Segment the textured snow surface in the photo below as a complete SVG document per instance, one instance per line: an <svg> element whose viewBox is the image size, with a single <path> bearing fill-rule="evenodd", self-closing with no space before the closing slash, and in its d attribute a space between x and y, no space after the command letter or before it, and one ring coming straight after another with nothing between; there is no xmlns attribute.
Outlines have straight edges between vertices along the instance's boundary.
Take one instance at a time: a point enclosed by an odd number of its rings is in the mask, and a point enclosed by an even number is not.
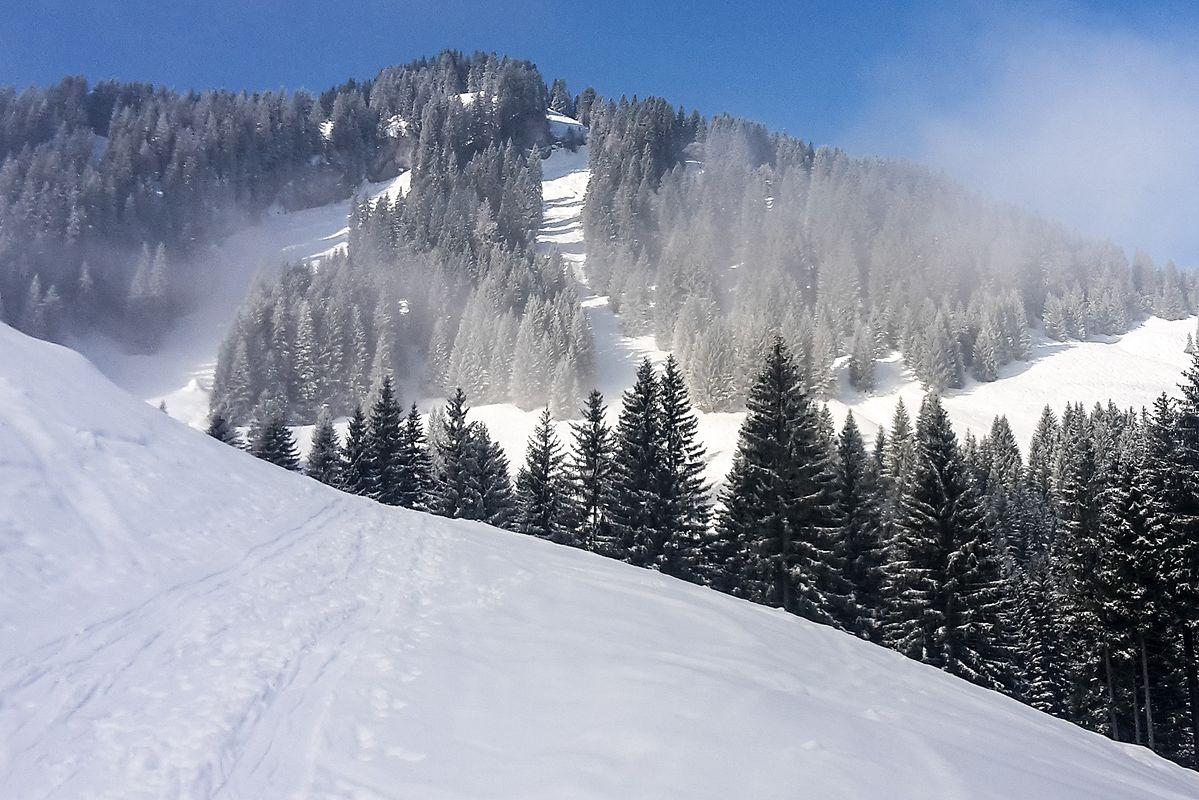
<svg viewBox="0 0 1199 800"><path fill-rule="evenodd" d="M79 355L0 327L0 795L6 798L731 798L1195 798L1199 777L1136 748L1122 746L835 631L632 567L476 524L447 521L343 495L213 441L116 389Z"/></svg>

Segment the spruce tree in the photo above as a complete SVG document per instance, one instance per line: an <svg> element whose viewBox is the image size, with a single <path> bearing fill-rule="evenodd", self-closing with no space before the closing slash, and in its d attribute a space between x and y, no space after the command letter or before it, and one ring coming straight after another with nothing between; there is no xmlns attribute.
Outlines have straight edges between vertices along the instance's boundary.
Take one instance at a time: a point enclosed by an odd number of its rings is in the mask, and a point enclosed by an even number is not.
<svg viewBox="0 0 1199 800"><path fill-rule="evenodd" d="M419 510L429 510L434 491L433 469L423 426L417 406L413 403L401 426L399 446L396 454L398 467L394 492L398 505Z"/></svg>
<svg viewBox="0 0 1199 800"><path fill-rule="evenodd" d="M404 489L402 485L403 469L401 449L402 430L404 425L403 412L394 395L390 376L384 376L369 415L367 441L367 460L370 465L369 483L367 493L370 497L388 505L399 505Z"/></svg>
<svg viewBox="0 0 1199 800"><path fill-rule="evenodd" d="M849 598L834 551L834 536L839 524L834 505L829 457L818 428L818 413L803 388L803 381L781 337L776 337L750 392L735 459L722 496L723 506L717 525L717 535L732 556L745 555L743 594L758 602L781 607L812 620L832 624L844 618Z"/></svg>
<svg viewBox="0 0 1199 800"><path fill-rule="evenodd" d="M659 471L656 489L660 511L659 520L655 527L657 537L642 544L648 551L641 556L643 560L676 577L695 579L701 570L700 544L707 525L709 511L708 488L703 478L704 466L704 450L698 439L698 422L690 403L682 371L673 356L667 356L660 383L659 423L660 451Z"/></svg>
<svg viewBox="0 0 1199 800"><path fill-rule="evenodd" d="M656 495L661 466L659 423L660 386L651 363L647 357L639 365L634 386L624 393L622 409L616 429L612 473L612 490L608 496L605 514L611 531L614 557L644 566L650 565L641 559L648 551L641 544L658 536L659 510Z"/></svg>
<svg viewBox="0 0 1199 800"><path fill-rule="evenodd" d="M1182 653L1189 708L1189 721L1193 766L1199 767L1199 677L1197 673L1196 630L1199 625L1199 351L1192 355L1192 363L1185 372L1180 386L1182 397L1175 420L1176 442L1173 482L1165 499L1172 517L1159 561L1163 566L1161 577L1164 585L1168 587L1165 598L1167 614L1171 617L1181 639Z"/></svg>
<svg viewBox="0 0 1199 800"><path fill-rule="evenodd" d="M519 532L564 544L574 543L572 533L566 526L567 496L562 469L563 460L562 449L555 432L551 412L547 408L542 411L537 424L528 441L526 462L519 472L516 481L516 510L515 529Z"/></svg>
<svg viewBox="0 0 1199 800"><path fill-rule="evenodd" d="M566 470L569 492L569 520L578 545L588 550L611 555L611 544L605 511L611 490L613 434L605 419L606 410L602 394L594 389L589 395L582 409L582 421L571 424L573 439L572 449Z"/></svg>
<svg viewBox="0 0 1199 800"><path fill-rule="evenodd" d="M341 453L331 414L326 406L321 408L313 434L312 443L307 458L305 472L310 477L331 486L341 486Z"/></svg>
<svg viewBox="0 0 1199 800"><path fill-rule="evenodd" d="M1008 644L1010 608L982 502L971 482L944 407L935 395L927 396L917 421L916 438L917 453L911 477L901 495L895 551L888 565L887 583L891 605L887 613L885 635L889 645L911 657L990 688L1003 689L1012 684L1012 658Z"/></svg>
<svg viewBox="0 0 1199 800"><path fill-rule="evenodd" d="M299 455L296 442L291 430L287 423L286 414L276 405L271 405L265 413L264 418L258 425L251 447L251 451L253 455L288 470L295 471L299 469Z"/></svg>
<svg viewBox="0 0 1199 800"><path fill-rule="evenodd" d="M836 500L836 512L842 523L837 539L837 555L852 591L854 615L843 620L846 629L866 638L877 638L878 619L882 612L883 530L879 475L873 460L867 454L863 440L851 411L838 438L833 473L833 489Z"/></svg>
<svg viewBox="0 0 1199 800"><path fill-rule="evenodd" d="M206 431L208 435L226 444L239 448L243 447L243 441L236 427L230 424L223 414L215 410L210 414L208 427Z"/></svg>
<svg viewBox="0 0 1199 800"><path fill-rule="evenodd" d="M474 461L476 453L472 446L470 425L467 421L468 408L464 391L459 387L448 400L444 408L444 425L433 445L437 450L437 482L438 494L435 505L436 513L451 518L463 517L474 518L471 514L480 505L479 491L476 480L478 468Z"/></svg>
<svg viewBox="0 0 1199 800"><path fill-rule="evenodd" d="M468 448L470 455L462 464L468 471L465 476L473 490L469 496L474 503L465 507L460 516L467 519L475 519L497 527L508 528L512 526L516 510L507 457L498 443L491 439L487 427L477 420L468 426Z"/></svg>
<svg viewBox="0 0 1199 800"><path fill-rule="evenodd" d="M367 496L373 484L373 471L370 458L369 441L369 428L363 409L358 405L351 416L344 448L342 462L341 489L350 493Z"/></svg>

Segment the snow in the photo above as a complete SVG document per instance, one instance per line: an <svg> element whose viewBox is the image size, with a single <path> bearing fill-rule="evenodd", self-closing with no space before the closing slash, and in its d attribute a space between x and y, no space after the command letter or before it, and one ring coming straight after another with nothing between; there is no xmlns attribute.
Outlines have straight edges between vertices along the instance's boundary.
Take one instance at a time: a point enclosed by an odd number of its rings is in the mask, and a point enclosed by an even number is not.
<svg viewBox="0 0 1199 800"><path fill-rule="evenodd" d="M1088 407L1111 400L1121 409L1147 407L1162 392L1177 396L1181 375L1192 359L1184 350L1188 333L1196 331L1195 317L1176 321L1150 318L1122 336L1085 341L1057 342L1042 336L1034 340L1030 361L1011 363L1000 368L998 381L981 384L969 378L963 390L951 390L944 395L944 404L960 434L967 430L985 436L995 416L1005 414L1021 446L1027 446L1046 403L1058 414L1067 403L1081 402ZM889 425L896 402L901 397L914 415L923 396L922 388L903 367L897 355L890 356L877 370L878 389L868 396L849 388L845 374L841 375L837 393L829 406L838 420L851 408L864 429L872 433L879 425Z"/></svg>
<svg viewBox="0 0 1199 800"><path fill-rule="evenodd" d="M272 279L284 263L314 263L345 247L348 235L349 200L289 213L273 207L260 220L232 235L202 260L211 273L197 307L174 323L158 352L150 355L129 354L117 343L98 335L72 342L71 346L88 356L110 379L131 393L155 406L164 402L170 415L196 428L206 427L212 381L219 347L235 319L240 306L257 281ZM358 194L375 200L386 196L390 202L410 190L411 174L408 170L392 180L376 183L364 183Z"/></svg>
<svg viewBox="0 0 1199 800"><path fill-rule="evenodd" d="M398 138L407 134L412 126L403 116L396 114L381 123L381 129L386 136L393 138Z"/></svg>
<svg viewBox="0 0 1199 800"><path fill-rule="evenodd" d="M272 276L281 263L318 260L346 246L348 201L292 213L275 212L230 238L219 248L205 302L175 326L159 353L149 356L127 355L112 343L98 338L73 343L119 385L155 406L164 401L170 415L195 427L206 426L209 394L218 347L256 278ZM1163 391L1173 393L1189 357L1183 351L1187 333L1195 330L1195 320L1169 321L1151 318L1121 337L1085 342L1055 342L1042 337L1034 342L1031 361L1005 365L997 382L982 384L970 381L965 389L947 392L944 403L960 433L986 434L995 415L1006 414L1021 445L1026 446L1045 404L1059 412L1067 402L1104 403L1110 398L1122 407L1142 407ZM606 297L589 288L581 214L589 176L586 145L573 152L558 147L542 162L544 214L537 241L543 250L557 249L571 266L595 338L597 370L595 383L609 403L609 417L615 421L622 392L631 385L637 363L646 355L658 364L667 356L650 337L625 337ZM851 409L867 437L889 422L900 397L914 416L924 392L895 353L877 365L877 389L866 395L849 387L843 365L829 407L838 426ZM699 413L699 436L707 448L706 480L719 486L731 466L743 413ZM524 411L509 403L473 408L474 417L485 422L508 455L514 471L523 462L526 443L540 412ZM361 186L359 195L392 201L410 190L410 171L389 181ZM434 397L420 402L425 411L441 401ZM557 428L564 440L570 435L567 423ZM308 429L299 429L297 435L306 445Z"/></svg>
<svg viewBox="0 0 1199 800"><path fill-rule="evenodd" d="M559 140L564 139L573 132L576 136L576 141L582 141L586 139L587 129L579 120L557 112L547 109L546 118L549 125L551 136Z"/></svg>
<svg viewBox="0 0 1199 800"><path fill-rule="evenodd" d="M1187 334L1195 331L1196 319L1173 321L1150 318L1123 336L1083 342L1056 342L1041 336L1034 340L1030 361L1014 362L999 369L999 381L984 384L968 379L965 389L948 391L942 399L959 433L987 434L996 415L1006 415L1021 445L1026 447L1046 403L1058 414L1067 403L1082 402L1089 406L1112 399L1121 408L1148 406L1160 392L1175 393L1182 372L1190 360L1184 349ZM621 395L632 383L637 363L645 356L659 364L667 357L650 336L632 337L624 335L606 297L589 289L581 214L589 176L586 146L574 153L556 148L542 164L544 215L537 241L543 250L557 249L571 266L595 340L596 370L595 383L609 403L609 421L616 422ZM901 397L914 418L925 392L895 352L876 365L876 390L865 394L850 387L845 363L839 366L835 390L827 402L836 424L841 426L850 410L867 437L873 437L880 426L888 426ZM702 413L698 413L698 435L706 449L705 479L714 487L720 486L731 467L744 412ZM528 437L535 427L538 411L525 412L510 404L478 406L472 413L487 424L515 467L523 462ZM556 430L565 441L570 434L568 424L560 423Z"/></svg>
<svg viewBox="0 0 1199 800"><path fill-rule="evenodd" d="M6 797L604 798L793 796L826 798L1027 797L1178 800L1199 796L1199 777L1133 746L1119 745L895 654L806 621L599 557L471 523L439 519L345 495L221 445L124 394L74 352L0 328L0 539L5 553L0 562L0 784Z"/></svg>

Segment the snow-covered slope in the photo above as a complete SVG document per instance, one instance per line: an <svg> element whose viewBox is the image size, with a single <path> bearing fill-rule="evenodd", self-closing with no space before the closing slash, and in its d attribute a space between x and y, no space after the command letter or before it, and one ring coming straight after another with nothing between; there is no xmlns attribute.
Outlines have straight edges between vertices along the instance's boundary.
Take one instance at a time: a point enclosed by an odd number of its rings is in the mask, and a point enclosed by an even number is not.
<svg viewBox="0 0 1199 800"><path fill-rule="evenodd" d="M1195 331L1195 318L1173 322L1152 318L1120 337L1084 342L1057 342L1041 337L1034 342L1031 360L1003 366L998 382L982 384L970 380L964 389L947 393L944 403L958 431L986 435L996 415L1006 415L1021 446L1026 446L1046 403L1058 414L1067 402L1105 403L1110 399L1122 408L1148 406L1161 391L1174 394L1189 357L1184 351L1187 334ZM543 164L543 223L537 240L543 249L557 248L572 266L595 338L597 370L596 385L609 401L609 416L615 421L622 392L632 384L637 361L646 356L659 363L667 356L650 337L625 337L606 297L592 292L586 269L586 253L581 216L589 176L586 146L573 153L558 148ZM897 402L902 398L914 417L925 391L895 353L877 366L876 389L867 395L850 387L842 364L829 408L839 426L851 409L865 434L872 437L880 426L889 426ZM707 450L707 481L718 486L730 470L743 413L700 413L699 436ZM522 463L527 439L536 424L537 412L524 412L510 404L479 406L474 414L487 423L515 465ZM561 437L570 436L567 424L557 426Z"/></svg>
<svg viewBox="0 0 1199 800"><path fill-rule="evenodd" d="M206 426L209 394L218 346L256 277L284 262L316 259L345 245L349 201L289 214L274 213L225 242L214 261L212 288L203 305L174 327L160 352L149 357L124 354L102 339L76 344L119 386L155 405L164 401L170 415L198 428ZM1043 339L1035 343L1032 361L1006 365L995 383L970 385L945 397L946 407L959 430L985 434L996 415L1006 414L1022 446L1027 444L1044 404L1058 411L1068 402L1105 402L1110 398L1123 407L1141 407L1163 391L1173 393L1188 358L1183 350L1187 333L1194 331L1195 319L1171 322L1152 318L1126 335L1105 341L1059 343ZM666 357L650 337L625 337L606 297L593 292L588 278L581 216L589 176L586 146L572 152L558 147L543 163L543 219L537 242L543 250L558 249L572 266L596 341L596 386L606 395L614 421L622 392L631 385L637 362L645 355L658 362ZM838 425L851 409L867 435L889 422L900 397L914 414L924 393L896 355L879 364L876 390L868 395L852 390L842 374L830 406ZM508 455L514 469L523 461L526 443L539 414L507 403L475 407L474 416L487 424ZM715 486L724 479L731 464L742 413L700 414L699 434L707 449L707 479ZM391 181L362 187L365 196L393 198L408 191L410 172ZM570 119L550 113L550 122L564 124ZM421 404L426 410L441 400L427 397ZM569 436L567 423L561 423L559 434ZM309 431L298 431L303 444Z"/></svg>
<svg viewBox="0 0 1199 800"><path fill-rule="evenodd" d="M815 798L1191 798L1199 796L1199 777L1136 748L1121 746L843 634L632 567L476 524L446 521L347 496L218 444L119 391L78 355L0 327L0 794L5 797L466 798L810 797Z"/></svg>
<svg viewBox="0 0 1199 800"><path fill-rule="evenodd" d="M232 235L206 257L205 265L210 271L206 292L195 309L175 322L158 352L151 355L127 354L118 344L97 335L71 344L87 355L110 379L136 396L156 405L164 401L170 415L196 427L206 427L212 378L219 347L256 280L274 275L284 263L312 262L346 246L350 199L324 206L289 213L274 207L257 222ZM358 194L375 199L386 197L391 200L407 191L412 176L408 171L391 180L364 184Z"/></svg>

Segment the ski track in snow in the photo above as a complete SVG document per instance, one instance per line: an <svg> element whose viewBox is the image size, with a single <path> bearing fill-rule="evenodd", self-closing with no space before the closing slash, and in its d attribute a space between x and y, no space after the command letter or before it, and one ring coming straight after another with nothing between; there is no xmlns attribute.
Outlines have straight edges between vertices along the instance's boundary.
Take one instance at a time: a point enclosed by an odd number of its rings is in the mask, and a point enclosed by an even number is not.
<svg viewBox="0 0 1199 800"><path fill-rule="evenodd" d="M177 423L111 385L76 353L0 328L0 543L0 796L6 798L258 798L452 799L812 797L831 800L1050 797L1060 800L1184 799L1199 796L1199 776L1131 746L1122 746L846 634L631 566L486 526L382 506L273 467Z"/></svg>

